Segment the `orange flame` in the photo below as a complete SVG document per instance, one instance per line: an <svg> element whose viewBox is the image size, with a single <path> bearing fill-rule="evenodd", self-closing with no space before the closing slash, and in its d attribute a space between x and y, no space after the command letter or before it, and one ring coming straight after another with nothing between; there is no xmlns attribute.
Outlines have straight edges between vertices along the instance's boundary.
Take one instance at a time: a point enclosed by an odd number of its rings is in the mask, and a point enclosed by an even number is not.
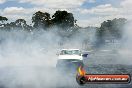
<svg viewBox="0 0 132 88"><path fill-rule="evenodd" d="M84 76L86 73L86 72L83 67L84 66L80 66L78 69L78 73L80 76Z"/></svg>

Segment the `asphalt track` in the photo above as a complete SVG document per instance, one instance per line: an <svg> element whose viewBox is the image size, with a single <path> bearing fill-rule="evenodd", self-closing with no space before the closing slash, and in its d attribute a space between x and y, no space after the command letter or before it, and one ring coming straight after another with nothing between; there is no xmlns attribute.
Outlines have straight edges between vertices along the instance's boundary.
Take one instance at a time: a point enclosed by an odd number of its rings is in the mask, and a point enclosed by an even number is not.
<svg viewBox="0 0 132 88"><path fill-rule="evenodd" d="M132 88L132 83L128 84L88 84L81 86L77 84L76 80L75 75L71 74L67 72L63 73L63 74L59 72L54 68L36 67L2 67L0 69L0 88ZM110 64L100 64L96 65L93 65L85 66L87 73L92 74L92 73L97 74L128 74L132 75L132 65L122 65L118 64L114 65Z"/></svg>
<svg viewBox="0 0 132 88"><path fill-rule="evenodd" d="M99 64L97 65L90 65L87 67L86 65L85 68L88 74L130 74L132 78L132 65L128 65L114 64ZM82 86L77 85L75 82L75 80L72 80L72 82L67 81L65 83L67 82L67 86L60 85L62 86L60 87L58 88L132 88L132 82L128 84L86 84ZM71 80L70 77L69 80ZM73 81L73 86L72 84Z"/></svg>
<svg viewBox="0 0 132 88"><path fill-rule="evenodd" d="M8 66L0 67L0 88L132 88L132 82L128 84L88 84L81 86L77 84L76 79L76 73L74 73L74 74L67 71L62 73L63 72L60 72L54 67L34 66L28 66L23 65L25 66ZM103 52L103 54L99 53L100 54L94 54L94 56L90 56L89 54L89 59L87 59L84 61L85 65L84 68L88 74L130 74L132 78L132 65L124 64L120 64L116 63L116 59L114 58L119 58L119 55L113 54L107 54ZM97 55L102 55L100 56L95 56Z"/></svg>

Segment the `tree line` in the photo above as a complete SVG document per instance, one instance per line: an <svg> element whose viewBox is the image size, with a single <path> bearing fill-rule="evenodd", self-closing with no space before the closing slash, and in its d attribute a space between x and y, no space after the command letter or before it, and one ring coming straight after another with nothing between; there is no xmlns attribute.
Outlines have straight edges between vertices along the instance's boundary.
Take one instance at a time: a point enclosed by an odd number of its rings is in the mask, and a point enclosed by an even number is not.
<svg viewBox="0 0 132 88"><path fill-rule="evenodd" d="M100 43L101 45L105 43L106 41L104 40L112 40L110 41L114 40L118 40L122 39L123 35L123 32L125 28L124 27L127 23L128 22L127 19L123 18L117 18L119 19L116 18L112 20L103 21L105 22L101 23L101 25L98 29L97 27L96 34L97 38L97 42L98 46Z"/></svg>
<svg viewBox="0 0 132 88"><path fill-rule="evenodd" d="M65 31L66 34L70 33L70 36L79 31L76 30L81 30L82 28L77 25L76 22L77 21L74 17L73 14L66 11L61 11L59 10L57 11L51 16L49 13L45 12L38 11L33 14L32 17L32 25L28 25L25 19L18 19L14 22L6 23L4 22L8 21L8 18L3 16L0 16L0 29L7 30L21 29L24 30L28 31L37 30L43 29L44 30L49 30L55 27L61 28L60 29L59 31ZM102 22L100 27L95 27L96 31L96 35L97 39L96 43L98 44L102 44L105 43L105 40L110 39L121 39L122 37L123 28L126 23L127 23L127 19L123 18L116 18L112 20L109 20ZM63 33L65 32L61 32Z"/></svg>
<svg viewBox="0 0 132 88"><path fill-rule="evenodd" d="M32 22L33 26L27 25L26 21L24 20L26 19L18 19L14 22L9 23L5 24L4 22L8 20L8 18L1 16L0 15L0 20L1 24L0 25L2 30L2 28L5 29L10 29L21 28L26 30L41 29L47 30L48 29L54 26L56 26L66 30L66 29L74 27L75 25L76 20L74 18L72 13L68 13L67 11L61 11L59 10L55 12L53 16L50 16L50 14L46 12L43 12L39 11L34 13L31 20L32 20Z"/></svg>

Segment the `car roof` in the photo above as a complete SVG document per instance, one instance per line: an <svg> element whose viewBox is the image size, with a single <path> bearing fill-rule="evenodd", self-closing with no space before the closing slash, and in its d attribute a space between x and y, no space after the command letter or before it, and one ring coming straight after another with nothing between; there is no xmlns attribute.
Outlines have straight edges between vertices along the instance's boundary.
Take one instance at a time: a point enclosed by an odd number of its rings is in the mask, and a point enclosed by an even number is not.
<svg viewBox="0 0 132 88"><path fill-rule="evenodd" d="M64 50L80 50L78 49L61 49Z"/></svg>

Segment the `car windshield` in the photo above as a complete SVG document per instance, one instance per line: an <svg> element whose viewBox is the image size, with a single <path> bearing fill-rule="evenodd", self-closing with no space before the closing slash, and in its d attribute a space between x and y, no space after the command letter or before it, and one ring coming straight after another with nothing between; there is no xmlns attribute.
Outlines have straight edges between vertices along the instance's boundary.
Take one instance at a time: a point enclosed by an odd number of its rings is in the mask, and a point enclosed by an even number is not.
<svg viewBox="0 0 132 88"><path fill-rule="evenodd" d="M62 50L61 53L61 55L80 55L81 54L79 50Z"/></svg>

